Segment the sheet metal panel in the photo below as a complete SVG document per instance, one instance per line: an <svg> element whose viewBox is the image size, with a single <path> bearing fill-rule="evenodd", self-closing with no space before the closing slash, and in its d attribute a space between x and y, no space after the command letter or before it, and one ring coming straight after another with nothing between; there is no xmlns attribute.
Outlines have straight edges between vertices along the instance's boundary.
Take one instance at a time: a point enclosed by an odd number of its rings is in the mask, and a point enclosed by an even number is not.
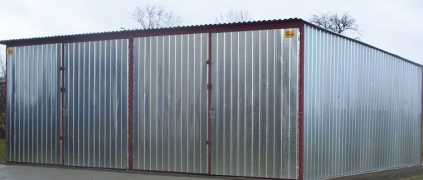
<svg viewBox="0 0 423 180"><path fill-rule="evenodd" d="M206 87L207 79L208 34L191 34L187 35L181 35L134 38L134 144L134 169L168 171L198 173L207 173L207 147L205 143L207 139L207 91Z"/></svg>
<svg viewBox="0 0 423 180"><path fill-rule="evenodd" d="M305 179L317 179L348 175L411 166L419 164L421 122L422 71L420 67L404 61L385 53L352 41L317 29L306 25L305 30L305 111L304 115L305 127Z"/></svg>
<svg viewBox="0 0 423 180"><path fill-rule="evenodd" d="M7 155L9 161L31 163L54 164L60 164L60 119L61 115L60 90L60 82L61 44L45 44L47 45L25 46L7 48L14 52L7 55L8 62L7 79L8 84L7 89Z"/></svg>
<svg viewBox="0 0 423 180"><path fill-rule="evenodd" d="M298 98L299 30L295 29L277 30L243 31L212 34L212 74L213 78L212 103L213 112L212 125L212 174L221 175L280 178L287 178L294 179L298 177L297 169L298 163ZM285 38L284 31L295 31L295 38Z"/></svg>
<svg viewBox="0 0 423 180"><path fill-rule="evenodd" d="M65 95L65 106L66 110L65 119L65 165L125 169L128 167L128 99L128 63L129 59L128 48L129 39L121 39L117 40L99 41L73 43L65 44L65 86L66 90Z"/></svg>

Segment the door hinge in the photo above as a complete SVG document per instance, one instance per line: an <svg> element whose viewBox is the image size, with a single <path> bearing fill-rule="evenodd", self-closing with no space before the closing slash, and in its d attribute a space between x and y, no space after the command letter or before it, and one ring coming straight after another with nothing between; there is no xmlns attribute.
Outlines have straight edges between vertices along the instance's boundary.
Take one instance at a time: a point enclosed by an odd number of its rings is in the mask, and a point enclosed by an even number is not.
<svg viewBox="0 0 423 180"><path fill-rule="evenodd" d="M206 64L211 65L211 60L207 60L206 63Z"/></svg>
<svg viewBox="0 0 423 180"><path fill-rule="evenodd" d="M207 87L208 90L212 90L212 84L208 84Z"/></svg>
<svg viewBox="0 0 423 180"><path fill-rule="evenodd" d="M60 136L60 140L64 140L64 136Z"/></svg>
<svg viewBox="0 0 423 180"><path fill-rule="evenodd" d="M65 67L60 67L60 71L64 71L65 69Z"/></svg>
<svg viewBox="0 0 423 180"><path fill-rule="evenodd" d="M63 87L61 87L61 92L65 92L65 88Z"/></svg>
<svg viewBox="0 0 423 180"><path fill-rule="evenodd" d="M211 145L212 141L210 140L211 141L206 141L206 145Z"/></svg>

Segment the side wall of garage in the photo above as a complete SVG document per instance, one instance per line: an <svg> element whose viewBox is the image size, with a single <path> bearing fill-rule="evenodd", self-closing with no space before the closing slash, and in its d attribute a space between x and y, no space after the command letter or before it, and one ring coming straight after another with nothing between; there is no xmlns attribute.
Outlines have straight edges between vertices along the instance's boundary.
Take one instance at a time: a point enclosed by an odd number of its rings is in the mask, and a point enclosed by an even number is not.
<svg viewBox="0 0 423 180"><path fill-rule="evenodd" d="M306 179L317 179L334 177L413 166L420 164L421 115L422 93L422 68L390 54L314 27L306 25L305 32L305 86L304 115L305 161L304 174Z"/></svg>

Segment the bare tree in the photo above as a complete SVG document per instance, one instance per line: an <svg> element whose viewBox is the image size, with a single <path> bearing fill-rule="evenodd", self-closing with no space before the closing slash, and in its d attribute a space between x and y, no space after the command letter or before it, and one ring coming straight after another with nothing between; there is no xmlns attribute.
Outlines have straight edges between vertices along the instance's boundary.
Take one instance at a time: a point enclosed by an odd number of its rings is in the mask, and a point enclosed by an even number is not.
<svg viewBox="0 0 423 180"><path fill-rule="evenodd" d="M132 19L138 23L142 29L160 28L167 27L172 27L180 25L182 21L180 17L169 11L165 11L163 7L154 5L152 6L147 6L144 8L136 7L135 9L131 15Z"/></svg>
<svg viewBox="0 0 423 180"><path fill-rule="evenodd" d="M342 16L338 16L338 14L334 13L333 14L327 13L322 13L319 15L312 15L309 20L310 22L329 30L340 34L344 34L345 32L350 31L354 33L359 33L357 34L361 35L358 25L355 18L351 15L349 13L345 12Z"/></svg>
<svg viewBox="0 0 423 180"><path fill-rule="evenodd" d="M237 12L236 12L232 10L230 11L224 15L221 12L220 15L217 19L216 17L216 23L227 23L242 22L251 21L252 19L247 10L241 10Z"/></svg>

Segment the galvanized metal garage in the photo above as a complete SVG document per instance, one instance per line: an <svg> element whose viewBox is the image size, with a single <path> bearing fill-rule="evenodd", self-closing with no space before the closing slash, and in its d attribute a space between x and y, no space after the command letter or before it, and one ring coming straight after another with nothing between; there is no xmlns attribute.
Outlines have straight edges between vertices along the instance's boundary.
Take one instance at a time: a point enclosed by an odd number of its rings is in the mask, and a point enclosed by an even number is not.
<svg viewBox="0 0 423 180"><path fill-rule="evenodd" d="M7 158L8 162L121 169L287 179L320 179L421 165L422 125L422 66L364 43L325 30L300 19L281 20L125 31L0 41L7 46Z"/></svg>

